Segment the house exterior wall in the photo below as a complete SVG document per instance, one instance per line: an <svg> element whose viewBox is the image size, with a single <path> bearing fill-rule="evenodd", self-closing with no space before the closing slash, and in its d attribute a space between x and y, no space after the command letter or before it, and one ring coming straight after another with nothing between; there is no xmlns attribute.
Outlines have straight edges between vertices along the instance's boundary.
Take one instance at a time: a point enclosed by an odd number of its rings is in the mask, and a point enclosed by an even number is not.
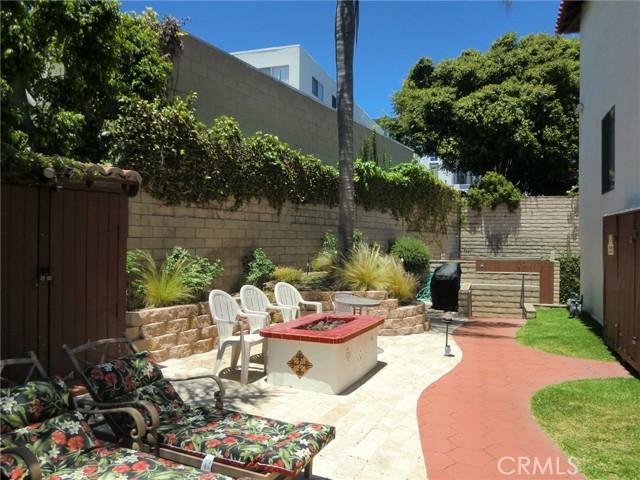
<svg viewBox="0 0 640 480"><path fill-rule="evenodd" d="M299 149L306 154L312 154L327 164L338 165L338 151L337 116L336 111L288 85L264 74L253 67L233 56L216 48L193 36L183 38L184 44L183 56L176 62L172 79L174 93L183 97L195 90L198 95L195 103L198 119L210 126L218 116L229 115L238 121L244 135L251 135L258 131L275 135L295 149ZM413 158L413 150L389 138L377 133L378 152L387 152L394 163L403 163ZM364 140L370 138L371 130L354 121L354 145L357 150Z"/></svg>
<svg viewBox="0 0 640 480"><path fill-rule="evenodd" d="M580 171L579 175L580 191L581 282L585 308L599 322L603 323L604 285L602 234L604 216L640 207L640 2L616 2L590 1L583 3L580 21L581 43L581 76L580 97L583 108L580 120ZM603 195L601 186L601 151L602 147L601 124L602 118L615 105L615 188Z"/></svg>

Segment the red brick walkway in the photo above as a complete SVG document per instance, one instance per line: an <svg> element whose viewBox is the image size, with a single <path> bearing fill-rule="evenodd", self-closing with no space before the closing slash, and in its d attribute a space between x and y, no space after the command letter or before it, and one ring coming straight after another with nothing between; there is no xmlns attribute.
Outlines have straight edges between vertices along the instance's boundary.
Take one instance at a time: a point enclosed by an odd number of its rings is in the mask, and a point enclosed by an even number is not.
<svg viewBox="0 0 640 480"><path fill-rule="evenodd" d="M571 358L541 352L522 346L515 341L515 333L524 321L505 319L473 319L457 329L454 336L463 358L456 368L427 388L418 399L418 420L423 451L429 479L476 480L498 478L583 478L563 454L544 433L534 419L529 407L530 399L536 391L548 385L568 380L608 377L630 377L629 373L617 363ZM454 346L453 353L461 354Z"/></svg>

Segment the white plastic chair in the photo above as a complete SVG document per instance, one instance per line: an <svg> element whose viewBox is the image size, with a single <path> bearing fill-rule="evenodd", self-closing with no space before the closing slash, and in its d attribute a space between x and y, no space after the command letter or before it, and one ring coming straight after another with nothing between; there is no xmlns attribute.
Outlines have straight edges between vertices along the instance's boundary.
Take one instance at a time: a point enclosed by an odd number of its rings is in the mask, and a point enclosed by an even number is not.
<svg viewBox="0 0 640 480"><path fill-rule="evenodd" d="M281 311L284 321L292 319L292 315L290 307L275 305L272 304L265 293L257 287L253 285L244 285L240 291L240 298L243 311L249 314L262 315L267 315L267 320L271 320L267 309L276 309Z"/></svg>
<svg viewBox="0 0 640 480"><path fill-rule="evenodd" d="M213 374L217 374L226 346L232 345L231 369L236 368L240 353L242 353L241 374L241 384L246 384L248 380L248 369L250 361L250 351L252 346L263 343L263 357L266 366L266 351L263 337L259 335L259 330L269 325L269 316L265 318L264 314L258 315L248 313L242 311L235 300L228 293L217 289L211 291L209 295L209 307L218 331L219 345ZM247 317L249 324L249 334L245 334L240 327L239 335L233 335L235 326L241 327L241 322L236 319L238 315Z"/></svg>
<svg viewBox="0 0 640 480"><path fill-rule="evenodd" d="M322 312L322 302L305 301L297 289L291 285L285 282L280 282L275 285L274 292L277 305L282 306L289 307L291 314L290 319L297 318L300 314L300 307L301 305L314 308L318 314Z"/></svg>

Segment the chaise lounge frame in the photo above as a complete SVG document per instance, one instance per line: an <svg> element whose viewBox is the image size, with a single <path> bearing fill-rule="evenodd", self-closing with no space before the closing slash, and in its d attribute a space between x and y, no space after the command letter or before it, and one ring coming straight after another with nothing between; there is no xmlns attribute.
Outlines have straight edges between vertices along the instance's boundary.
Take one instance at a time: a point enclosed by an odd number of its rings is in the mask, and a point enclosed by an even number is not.
<svg viewBox="0 0 640 480"><path fill-rule="evenodd" d="M85 374L86 369L105 362L112 361L128 355L139 353L128 337L124 336L117 338L104 339L86 343L73 348L63 344L63 349L68 355L72 363L75 372L83 382L92 398L99 402L105 401L92 386ZM160 443L156 435L149 441L149 447L154 454L162 458L198 468L203 468L205 455L199 452L179 450ZM211 471L235 477L249 477L258 480L272 480L286 478L292 478L277 472L261 471L215 462L210 465ZM216 408L223 409L223 402L226 391L221 379L215 375L201 375L178 378L165 378L171 382L181 382L197 380L209 380L214 382L217 389L213 394ZM150 417L147 421L147 428L154 433L160 424L159 416L155 408L147 402L143 406ZM111 415L104 415L116 435L122 434L121 427ZM311 478L313 457L302 471L305 478ZM88 354L91 358L87 359Z"/></svg>

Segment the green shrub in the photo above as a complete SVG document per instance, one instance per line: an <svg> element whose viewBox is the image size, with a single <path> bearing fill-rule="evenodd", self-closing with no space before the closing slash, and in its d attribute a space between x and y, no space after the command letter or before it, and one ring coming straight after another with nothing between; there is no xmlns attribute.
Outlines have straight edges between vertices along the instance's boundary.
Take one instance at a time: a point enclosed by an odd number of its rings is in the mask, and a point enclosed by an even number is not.
<svg viewBox="0 0 640 480"><path fill-rule="evenodd" d="M474 182L467 192L467 203L470 208L478 213L482 211L483 206L489 205L493 211L501 204L505 204L510 212L514 212L518 207L524 195L509 181L502 175L495 172L486 172L478 182Z"/></svg>
<svg viewBox="0 0 640 480"><path fill-rule="evenodd" d="M242 259L244 270L246 276L245 283L257 286L262 286L263 283L269 280L276 268L275 264L267 258L266 254L262 248L256 248Z"/></svg>
<svg viewBox="0 0 640 480"><path fill-rule="evenodd" d="M332 231L327 231L324 238L320 249L313 257L311 261L311 268L315 271L329 271L335 265L337 257L337 239L335 235Z"/></svg>
<svg viewBox="0 0 640 480"><path fill-rule="evenodd" d="M400 303L406 303L415 299L420 282L419 277L412 273L407 272L400 261L392 256L384 256L383 264L389 273L389 284L387 288L390 297L398 299Z"/></svg>
<svg viewBox="0 0 640 480"><path fill-rule="evenodd" d="M187 269L187 260L183 258L176 261L173 266L171 272L167 267L166 261L158 268L154 260L147 251L138 251L137 254L140 264L139 282L144 293L144 302L146 307L162 307L191 302L194 298L190 290L185 284L185 280Z"/></svg>
<svg viewBox="0 0 640 480"><path fill-rule="evenodd" d="M329 271L336 265L338 244L336 236L332 231L327 231L321 248L313 257L311 261L311 268L315 271ZM361 243L365 242L365 237L359 229L354 229L353 236L353 245L355 246Z"/></svg>
<svg viewBox="0 0 640 480"><path fill-rule="evenodd" d="M145 303L144 293L144 289L140 281L140 275L142 271L139 262L139 251L129 250L131 251L127 251L126 262L126 307L128 311L134 311L143 307Z"/></svg>
<svg viewBox="0 0 640 480"><path fill-rule="evenodd" d="M369 290L384 290L388 287L390 280L390 273L384 264L381 254L379 246L375 245L370 247L362 242L354 247L349 257L345 263L337 269L337 276L343 287L352 290L364 291Z"/></svg>
<svg viewBox="0 0 640 480"><path fill-rule="evenodd" d="M580 293L580 256L568 254L558 256L557 259L560 265L560 303L566 303L571 293Z"/></svg>
<svg viewBox="0 0 640 480"><path fill-rule="evenodd" d="M196 300L203 300L205 295L209 292L215 279L218 278L224 269L219 259L212 263L206 258L191 254L188 250L179 246L175 246L171 255L168 256L166 262L166 268L169 274L173 273L177 265L184 261L183 269L184 271L184 283Z"/></svg>
<svg viewBox="0 0 640 480"><path fill-rule="evenodd" d="M275 268L271 278L277 282L281 282L294 283L302 281L305 275L305 274L302 270L290 267L279 266Z"/></svg>
<svg viewBox="0 0 640 480"><path fill-rule="evenodd" d="M430 250L426 244L418 239L408 236L397 238L391 249L391 253L398 258L402 258L404 269L408 272L418 274L422 273L428 269L431 258Z"/></svg>

